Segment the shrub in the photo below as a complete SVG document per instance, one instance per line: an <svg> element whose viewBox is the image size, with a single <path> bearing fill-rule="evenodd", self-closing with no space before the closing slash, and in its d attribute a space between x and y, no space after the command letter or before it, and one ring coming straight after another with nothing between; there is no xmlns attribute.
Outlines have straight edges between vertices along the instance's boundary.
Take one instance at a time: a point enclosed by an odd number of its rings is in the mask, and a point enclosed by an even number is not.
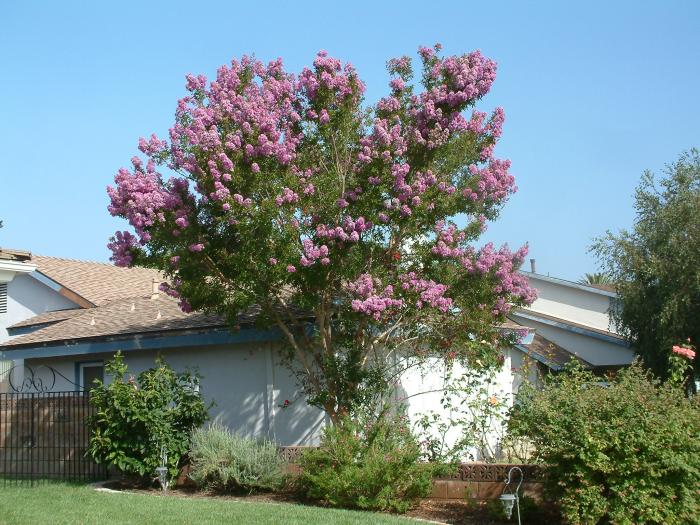
<svg viewBox="0 0 700 525"><path fill-rule="evenodd" d="M155 469L161 464L163 450L167 455L167 464L171 476L176 476L182 459L189 449L191 430L203 424L207 417L207 407L198 392L199 376L189 371L177 373L161 359L156 359L156 366L133 377L126 378L127 367L119 353L105 367L105 372L113 378L109 384L98 383L90 392L90 401L95 408L95 414L88 419L91 435L88 452L97 462L115 466L124 473L145 477L155 477Z"/></svg>
<svg viewBox="0 0 700 525"><path fill-rule="evenodd" d="M217 491L244 491L251 492L277 489L282 485L284 478L282 471L284 463L280 456L276 445L270 441L245 438L233 433L228 429L218 424L213 424L207 428L195 430L192 437L192 446L190 454L191 466L190 477L198 486Z"/></svg>
<svg viewBox="0 0 700 525"><path fill-rule="evenodd" d="M536 446L535 456L549 466L545 487L550 497L559 502L563 515L573 524L592 524L601 522L623 524L668 524L695 523L700 512L700 404L697 399L686 399L681 389L672 384L661 384L636 364L605 381L576 367L547 380L540 392L528 386L521 391L520 403L515 408L511 424L514 430L531 438Z"/></svg>
<svg viewBox="0 0 700 525"><path fill-rule="evenodd" d="M417 503L419 499L428 495L432 485L432 471L428 466L418 463L421 453L420 446L403 418L385 416L378 418L363 417L356 419L345 418L337 424L326 428L319 448L305 452L301 458L301 472L298 481L302 494L308 498L336 507L404 512Z"/></svg>

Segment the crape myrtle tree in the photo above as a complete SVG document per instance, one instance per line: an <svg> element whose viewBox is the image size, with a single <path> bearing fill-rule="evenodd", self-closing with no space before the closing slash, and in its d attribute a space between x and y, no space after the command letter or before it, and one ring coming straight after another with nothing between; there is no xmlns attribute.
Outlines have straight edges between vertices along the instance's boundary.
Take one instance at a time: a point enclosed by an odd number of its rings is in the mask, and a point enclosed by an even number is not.
<svg viewBox="0 0 700 525"><path fill-rule="evenodd" d="M362 104L365 87L353 67L319 51L311 67L296 75L285 72L281 59L266 64L247 56L221 67L211 83L203 76L186 76L189 95L179 101L169 142L153 135L138 144L147 161L134 156L131 169L120 169L109 192L111 214L127 219L135 232L117 232L109 244L116 265L143 265L163 270L169 281L161 289L179 298L182 309L218 312L235 327L240 313L255 308L259 325L277 327L283 334L285 356L310 404L323 408L334 422L392 383L387 363L399 359L437 357L485 366L497 363L499 345L511 343L518 336L496 328L513 305L529 304L535 294L517 270L527 253L526 246L514 252L488 244L476 249L473 244L515 189L509 162L492 155L505 117L500 107L489 115L471 108L488 92L496 75L496 64L478 52L441 58L439 46L419 49L422 65L419 83L413 84L412 61L407 56L388 61L390 93L370 108Z"/></svg>

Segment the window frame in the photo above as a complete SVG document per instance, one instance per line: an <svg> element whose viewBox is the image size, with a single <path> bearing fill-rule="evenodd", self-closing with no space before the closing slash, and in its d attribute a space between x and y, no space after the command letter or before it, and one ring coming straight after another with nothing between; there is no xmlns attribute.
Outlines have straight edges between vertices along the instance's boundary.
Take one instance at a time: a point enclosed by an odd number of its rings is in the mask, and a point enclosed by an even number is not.
<svg viewBox="0 0 700 525"><path fill-rule="evenodd" d="M87 368L95 368L102 367L102 378L104 382L104 360L94 360L92 361L88 361L76 362L76 386L77 390L81 392L85 392L86 390L84 383L84 370Z"/></svg>

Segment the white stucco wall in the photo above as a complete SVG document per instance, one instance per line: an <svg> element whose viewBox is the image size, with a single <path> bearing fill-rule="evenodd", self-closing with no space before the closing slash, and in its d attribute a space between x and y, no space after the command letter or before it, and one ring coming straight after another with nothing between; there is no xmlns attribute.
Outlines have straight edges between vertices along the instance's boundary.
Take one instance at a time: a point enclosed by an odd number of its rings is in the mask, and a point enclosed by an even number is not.
<svg viewBox="0 0 700 525"><path fill-rule="evenodd" d="M274 345L267 343L255 345L245 344L164 350L160 353L175 370L197 368L203 377L201 391L206 400L216 402L210 411L210 417L247 437L269 437L281 445L314 445L318 443L323 427L327 420L323 412L306 404L304 396L297 388L295 379L281 363ZM394 396L394 401L406 406L410 421L414 422L424 413L437 410L443 418L449 418L440 401L443 392L433 391L443 389L445 372L441 361L435 361L430 368L412 370L404 374ZM30 359L25 361L26 374L31 369L44 384L52 383L54 375L47 366L57 371L54 391L75 390L77 363L107 360L112 354L96 354L78 358ZM511 351L505 351L505 362L492 391L500 396L506 395L511 403L514 377L512 372ZM153 366L157 351L130 351L123 354L130 373L135 375ZM461 429L455 428L446 437L446 443L452 443L460 437ZM459 374L462 370L456 365L454 373ZM474 457L479 458L478 451L473 450ZM493 434L494 447L498 436ZM285 399L290 401L289 406L284 406Z"/></svg>
<svg viewBox="0 0 700 525"><path fill-rule="evenodd" d="M614 326L610 323L609 312L611 297L593 291L585 290L543 280L535 276L529 276L531 285L537 289L538 297L528 309L532 311L556 317L602 330L615 331Z"/></svg>
<svg viewBox="0 0 700 525"><path fill-rule="evenodd" d="M411 422L415 424L423 414L436 414L444 423L464 416L466 406L462 404L470 399L453 395L450 403L444 405L442 400L446 386L450 383L457 384L454 379L464 374L467 370L459 364L452 365L451 378L442 359L431 360L422 368L411 368L401 376L401 383L395 393L395 402L405 408ZM512 370L511 350L503 351L504 363L491 385L481 380L476 389L483 388L486 393L477 397L483 400L490 396L495 396L501 401L505 400L506 404L501 406L502 414L512 404L514 381L516 377ZM499 418L490 421L491 429L487 438L491 451L497 452L499 439L503 436ZM454 426L443 437L445 445L449 448L462 438L465 430L464 426ZM473 446L463 455L462 460L484 460L486 452ZM431 432L434 437L438 436L435 432Z"/></svg>
<svg viewBox="0 0 700 525"><path fill-rule="evenodd" d="M77 308L76 304L27 274L18 274L8 284L8 296L7 313L0 313L0 343L10 338L5 328L41 313L58 310Z"/></svg>
<svg viewBox="0 0 700 525"><path fill-rule="evenodd" d="M160 355L176 370L197 369L202 376L201 393L208 402L212 401L216 404L210 409L210 418L248 437L268 437L285 446L298 445L312 445L318 443L324 420L324 414L318 409L308 406L295 385L295 380L281 364L272 345L268 344L253 345L241 344L206 347L163 350ZM91 362L110 359L111 354L99 354L74 358L59 358L47 360L32 359L24 361L28 375L30 367L35 372L36 376L45 382L53 380L53 374L45 366L50 366L57 371L54 391L75 389L77 362ZM153 366L157 351L131 351L123 354L130 373L135 375ZM283 407L285 399L291 401L287 407Z"/></svg>
<svg viewBox="0 0 700 525"><path fill-rule="evenodd" d="M19 322L49 311L76 308L77 305L32 277L27 273L18 273L6 271L2 271L2 282L7 282L7 311L0 314L0 343L12 338L8 333L7 328ZM14 384L21 384L23 372L21 360L12 361L4 358L0 354L0 391L6 391L9 387L10 380Z"/></svg>

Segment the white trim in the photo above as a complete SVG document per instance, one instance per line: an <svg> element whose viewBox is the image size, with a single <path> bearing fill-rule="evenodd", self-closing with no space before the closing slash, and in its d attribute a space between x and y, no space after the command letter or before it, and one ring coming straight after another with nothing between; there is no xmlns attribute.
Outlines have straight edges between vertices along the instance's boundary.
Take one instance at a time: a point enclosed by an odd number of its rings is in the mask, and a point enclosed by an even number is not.
<svg viewBox="0 0 700 525"><path fill-rule="evenodd" d="M558 278L543 275L530 272L520 271L520 274L528 278L565 286L572 288L613 298L617 298L617 293L609 291L583 284Z"/></svg>
<svg viewBox="0 0 700 525"><path fill-rule="evenodd" d="M37 267L34 264L16 261L0 259L0 282L11 282L17 273L30 273L35 271Z"/></svg>

